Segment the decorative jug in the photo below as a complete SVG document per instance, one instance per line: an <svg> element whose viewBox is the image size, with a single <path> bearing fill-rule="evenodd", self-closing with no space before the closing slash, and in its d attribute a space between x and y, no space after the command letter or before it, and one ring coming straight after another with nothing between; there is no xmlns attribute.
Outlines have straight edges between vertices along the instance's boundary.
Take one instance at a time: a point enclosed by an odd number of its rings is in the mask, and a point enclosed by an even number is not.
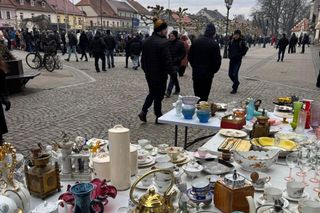
<svg viewBox="0 0 320 213"><path fill-rule="evenodd" d="M254 115L255 108L254 104L254 100L252 98L248 98L247 102L248 100L248 103L246 109L247 109L246 112L246 120L249 121L253 119Z"/></svg>
<svg viewBox="0 0 320 213"><path fill-rule="evenodd" d="M136 207L133 213L173 213L174 211L173 202L172 204L172 199L176 192L172 190L172 189L174 182L174 176L171 170L161 169L157 169L149 172L144 175L140 178L134 182L130 190L130 198ZM143 195L140 199L139 201L135 200L133 193L138 183L144 179L146 177L157 172L161 172L163 173L170 174L171 176L171 182L168 188L164 194L163 196L157 193L156 193L154 188L149 189L147 194Z"/></svg>
<svg viewBox="0 0 320 213"><path fill-rule="evenodd" d="M258 120L254 123L253 128L250 134L250 137L253 138L265 137L269 137L270 131L270 126L268 122L268 120L269 118L265 116L258 116L257 119Z"/></svg>
<svg viewBox="0 0 320 213"><path fill-rule="evenodd" d="M75 202L74 213L94 213L96 212L94 206L98 205L100 211L97 212L102 213L104 212L104 206L101 201L97 200L91 200L91 192L92 192L94 188L93 184L89 183L80 183L71 187L71 192L75 197Z"/></svg>

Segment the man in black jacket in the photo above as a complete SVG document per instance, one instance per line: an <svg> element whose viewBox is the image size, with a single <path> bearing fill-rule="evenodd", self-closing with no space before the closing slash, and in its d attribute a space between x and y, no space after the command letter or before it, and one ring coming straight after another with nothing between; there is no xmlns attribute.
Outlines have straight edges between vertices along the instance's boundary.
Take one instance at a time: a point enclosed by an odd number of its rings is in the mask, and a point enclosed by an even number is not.
<svg viewBox="0 0 320 213"><path fill-rule="evenodd" d="M106 71L106 62L105 55L104 50L105 52L106 47L105 43L102 37L101 38L101 33L98 31L97 31L95 36L94 36L93 40L91 44L92 50L93 55L95 59L95 67L97 72L100 72L99 65L99 59L103 60L102 61L102 71Z"/></svg>
<svg viewBox="0 0 320 213"><path fill-rule="evenodd" d="M106 45L106 54L108 66L109 70L110 69L112 65L113 69L115 67L114 62L114 53L116 46L116 42L115 38L111 35L110 30L107 30L106 34L107 34L105 38L104 37L104 41Z"/></svg>
<svg viewBox="0 0 320 213"><path fill-rule="evenodd" d="M278 54L278 58L277 63L278 61L279 63L280 57L282 62L283 62L284 56L286 49L287 45L288 47L289 42L287 38L286 39L286 34L283 34L282 38L279 40L276 48L279 48Z"/></svg>
<svg viewBox="0 0 320 213"><path fill-rule="evenodd" d="M179 40L178 33L178 32L174 30L169 36L170 41L169 44L169 48L172 59L172 63L174 67L174 72L170 75L170 79L169 84L167 90L166 96L170 98L172 91L172 90L175 85L175 93L173 94L179 94L180 92L180 87L178 79L178 72L180 68L181 62L182 60L186 55L185 47L183 42Z"/></svg>
<svg viewBox="0 0 320 213"><path fill-rule="evenodd" d="M133 64L133 68L134 70L138 70L139 65L139 61L142 48L142 42L139 34L137 34L130 42L130 51L129 49L131 59Z"/></svg>
<svg viewBox="0 0 320 213"><path fill-rule="evenodd" d="M298 39L295 34L296 33L293 33L290 39L289 43L289 47L288 54L292 53L296 53L296 45L298 41Z"/></svg>
<svg viewBox="0 0 320 213"><path fill-rule="evenodd" d="M188 58L192 68L193 84L194 92L195 96L200 97L200 101L207 101L210 93L211 88L214 75L220 69L221 63L222 57L221 59L220 49L218 43L215 41L214 36L216 32L215 26L212 24L208 24L204 35L197 39L193 41L189 51Z"/></svg>
<svg viewBox="0 0 320 213"><path fill-rule="evenodd" d="M242 39L240 30L235 30L233 37L229 45L229 47L228 52L230 61L229 64L229 77L233 83L231 94L236 94L238 90L238 88L240 84L238 74L239 76L239 71L241 66L243 55L244 57L247 51L248 51L248 47L246 45L245 41Z"/></svg>
<svg viewBox="0 0 320 213"><path fill-rule="evenodd" d="M154 18L154 31L152 35L143 42L142 51L142 55L141 62L142 68L145 74L149 89L149 93L146 99L139 117L141 121L146 122L147 113L153 102L154 102L154 109L156 117L156 124L158 124L158 118L162 116L162 101L165 95L167 79L169 74L173 73L173 68L171 60L171 56L169 51L168 42L166 38L167 34L167 25L165 21L160 19Z"/></svg>

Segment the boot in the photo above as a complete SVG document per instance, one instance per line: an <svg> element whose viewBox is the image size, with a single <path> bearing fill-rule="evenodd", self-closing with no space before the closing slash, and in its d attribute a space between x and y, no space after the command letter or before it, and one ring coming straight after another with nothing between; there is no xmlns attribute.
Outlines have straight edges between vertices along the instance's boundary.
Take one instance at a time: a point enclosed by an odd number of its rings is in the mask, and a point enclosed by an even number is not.
<svg viewBox="0 0 320 213"><path fill-rule="evenodd" d="M148 113L146 113L142 111L141 111L138 116L141 121L143 122L147 122L147 117L146 119L147 114Z"/></svg>

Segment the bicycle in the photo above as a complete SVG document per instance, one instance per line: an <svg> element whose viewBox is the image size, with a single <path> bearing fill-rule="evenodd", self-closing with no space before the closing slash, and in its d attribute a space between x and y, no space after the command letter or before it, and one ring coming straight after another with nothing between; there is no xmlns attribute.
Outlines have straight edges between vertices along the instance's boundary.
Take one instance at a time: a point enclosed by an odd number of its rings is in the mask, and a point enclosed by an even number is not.
<svg viewBox="0 0 320 213"><path fill-rule="evenodd" d="M35 52L34 52L27 54L26 58L26 62L29 67L33 69L40 69L44 67L48 70L46 71L53 72L56 68L56 61L54 57L57 54L55 54L50 50L50 46L49 48L45 48L45 52L43 58L42 56L38 50L37 48Z"/></svg>

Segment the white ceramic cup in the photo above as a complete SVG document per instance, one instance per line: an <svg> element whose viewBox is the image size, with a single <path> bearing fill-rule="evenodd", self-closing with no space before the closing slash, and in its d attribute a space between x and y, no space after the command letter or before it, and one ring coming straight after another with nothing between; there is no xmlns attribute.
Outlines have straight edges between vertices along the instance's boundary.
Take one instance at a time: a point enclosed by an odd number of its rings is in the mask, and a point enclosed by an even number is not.
<svg viewBox="0 0 320 213"><path fill-rule="evenodd" d="M287 182L287 192L289 197L296 198L301 198L303 194L305 186L302 182L299 182L294 181L290 182Z"/></svg>
<svg viewBox="0 0 320 213"><path fill-rule="evenodd" d="M259 174L258 172L259 176L258 180L254 183L253 182L254 187L259 188L264 188L265 184L269 182L271 179L271 177L265 173L259 172Z"/></svg>
<svg viewBox="0 0 320 213"><path fill-rule="evenodd" d="M139 141L138 139L138 143L143 149L146 145L150 144L150 141L146 139L140 139Z"/></svg>
<svg viewBox="0 0 320 213"><path fill-rule="evenodd" d="M200 158L205 158L208 152L208 150L207 149L203 147L199 147L198 150L197 149Z"/></svg>
<svg viewBox="0 0 320 213"><path fill-rule="evenodd" d="M166 149L170 146L167 144L160 144L158 147L160 152L162 153L166 153Z"/></svg>
<svg viewBox="0 0 320 213"><path fill-rule="evenodd" d="M272 205L275 201L276 200L280 200L282 197L282 190L281 190L277 188L272 187L268 187L264 189L264 193L263 196L264 200L268 203L272 203Z"/></svg>
<svg viewBox="0 0 320 213"><path fill-rule="evenodd" d="M148 152L144 150L138 150L137 156L138 160L138 162L145 162L147 158L148 154Z"/></svg>
<svg viewBox="0 0 320 213"><path fill-rule="evenodd" d="M169 162L164 162L162 163L158 163L154 166L158 169L165 169L173 171L175 166L173 163ZM166 173L158 172L154 174L156 175L155 176L157 180L162 181L169 180L171 179L171 175Z"/></svg>
<svg viewBox="0 0 320 213"><path fill-rule="evenodd" d="M319 202L307 199L299 201L299 205L298 208L299 212L306 213L319 213L320 211L320 204Z"/></svg>
<svg viewBox="0 0 320 213"><path fill-rule="evenodd" d="M155 179L155 182L157 186L160 193L164 193L168 188L171 182L171 180L162 181Z"/></svg>

